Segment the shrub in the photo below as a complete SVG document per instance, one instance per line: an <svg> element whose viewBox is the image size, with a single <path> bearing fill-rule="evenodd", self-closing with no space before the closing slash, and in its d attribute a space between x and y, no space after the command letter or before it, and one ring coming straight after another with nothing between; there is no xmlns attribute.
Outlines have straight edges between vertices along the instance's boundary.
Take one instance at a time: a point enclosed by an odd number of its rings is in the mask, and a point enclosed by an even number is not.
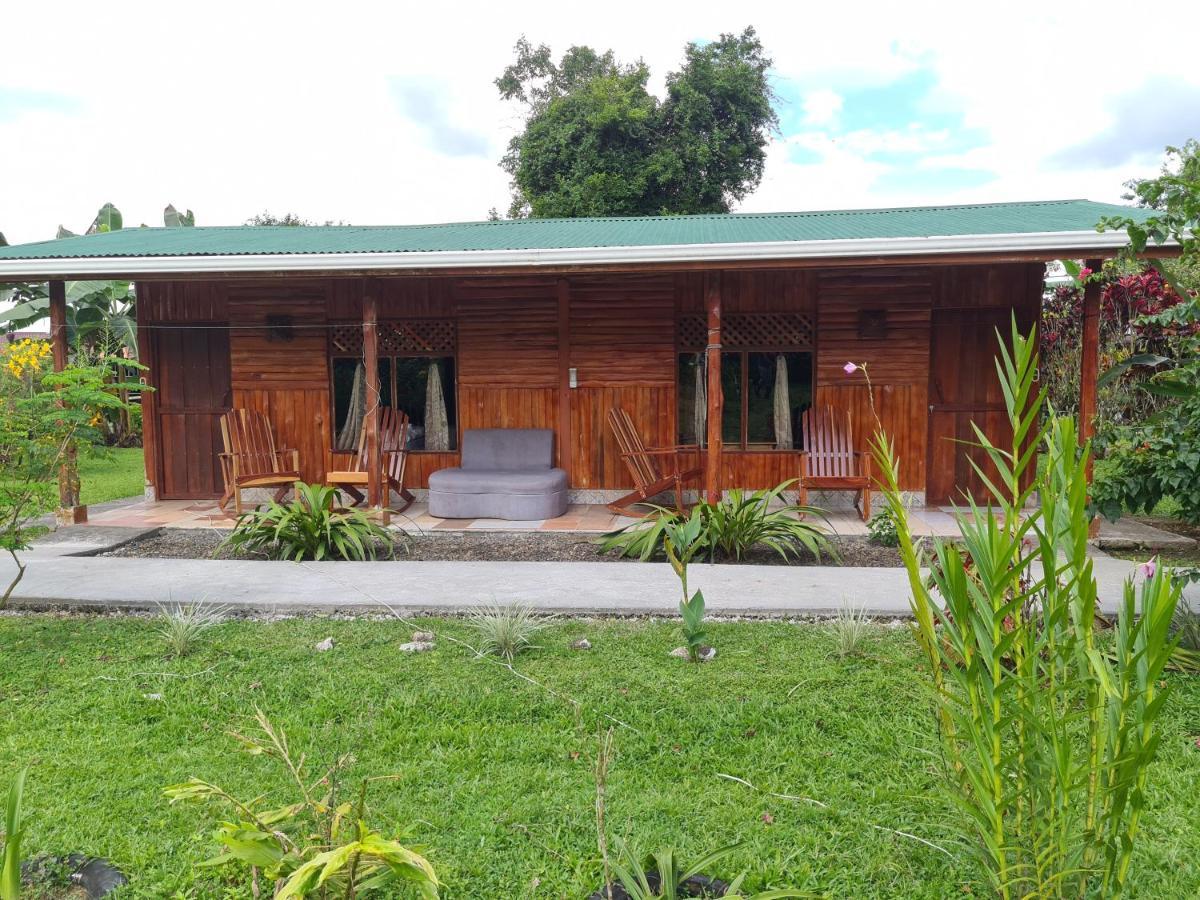
<svg viewBox="0 0 1200 900"><path fill-rule="evenodd" d="M742 845L736 844L713 851L685 864L678 849L671 847L664 847L642 859L638 858L622 840L618 842L618 858L611 866L628 900L677 900L684 897L709 896L721 896L731 900L782 900L786 898L804 898L812 895L787 889L771 890L750 895L743 894L741 888L745 876L744 872L727 886L702 874L718 861L736 851ZM606 891L602 890L599 896L606 896ZM622 896L612 891L612 897Z"/></svg>
<svg viewBox="0 0 1200 900"><path fill-rule="evenodd" d="M1126 885L1159 738L1155 725L1168 693L1158 680L1171 652L1169 630L1181 588L1162 566L1136 590L1127 582L1110 648L1096 637L1097 588L1088 551L1086 449L1080 452L1072 418L1042 418L1045 394L1036 390L1037 355L1033 337L1024 338L1013 324L1011 351L1003 346L997 364L1013 434L1012 445L999 449L976 427L975 437L993 467L985 505L974 501L956 518L963 548L945 539L933 541L932 589L921 576L928 557L914 543L898 487L898 470L891 442L880 430L872 445L899 528L900 550L909 578L917 639L926 659L941 742L945 790L960 812L953 820L973 845L999 897L1119 896ZM1025 479L1040 446L1045 459L1034 479ZM1036 511L1026 506L1035 491L1040 502Z"/></svg>
<svg viewBox="0 0 1200 900"><path fill-rule="evenodd" d="M203 637L205 632L219 624L228 611L228 607L212 605L203 600L192 603L174 603L167 605L159 605L159 633L163 638L172 656L181 657L188 654Z"/></svg>
<svg viewBox="0 0 1200 900"><path fill-rule="evenodd" d="M771 489L746 494L740 490L731 490L717 503L702 501L692 510L699 518L696 555L706 555L713 562L718 556L740 560L752 547L761 546L771 549L785 559L790 559L804 549L819 557L823 551L830 552L830 546L824 527L800 516L824 516L818 509L796 505L776 505L793 482L787 481ZM602 551L646 560L664 553L664 540L668 527L687 521L690 517L671 509L656 506L654 515L603 536L600 541Z"/></svg>
<svg viewBox="0 0 1200 900"><path fill-rule="evenodd" d="M536 634L546 627L552 617L537 617L531 605L519 602L506 605L492 604L472 613L468 621L479 637L480 643L476 649L482 655L495 655L511 663L519 653L535 648L533 641Z"/></svg>
<svg viewBox="0 0 1200 900"><path fill-rule="evenodd" d="M245 512L238 519L230 535L223 544L239 551L262 554L273 560L357 560L376 559L381 547L387 557L393 556L395 540L407 540L403 533L395 534L372 520L361 510L340 510L335 507L336 490L327 486L297 483L294 499L284 505L273 501L266 506Z"/></svg>
<svg viewBox="0 0 1200 900"><path fill-rule="evenodd" d="M222 853L207 864L218 865L237 862L250 867L253 896L259 896L259 874L277 885L274 900L309 897L352 898L383 890L404 885L415 888L424 900L437 900L439 883L431 865L418 851L386 837L367 824L369 812L366 802L369 785L384 778L364 778L350 800L340 796L342 771L354 760L349 754L340 758L328 769L312 776L305 772L306 754L294 755L284 732L256 710L256 720L262 737L230 733L250 755L275 761L286 773L296 792L289 803L278 807L267 806L265 794L243 802L216 785L194 778L164 789L171 803L185 801L210 803L223 808L215 836Z"/></svg>
<svg viewBox="0 0 1200 900"><path fill-rule="evenodd" d="M895 516L890 506L885 506L873 515L868 523L869 542L882 546L895 547L899 544L898 528Z"/></svg>

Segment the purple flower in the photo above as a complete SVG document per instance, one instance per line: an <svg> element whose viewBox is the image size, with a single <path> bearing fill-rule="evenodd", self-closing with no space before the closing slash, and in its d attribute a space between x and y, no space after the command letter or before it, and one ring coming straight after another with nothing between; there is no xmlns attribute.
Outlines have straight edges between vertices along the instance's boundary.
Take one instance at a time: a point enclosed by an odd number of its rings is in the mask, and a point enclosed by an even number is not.
<svg viewBox="0 0 1200 900"><path fill-rule="evenodd" d="M852 362L848 362L844 365L843 369L847 375L851 375L855 373L859 368L859 366Z"/></svg>
<svg viewBox="0 0 1200 900"><path fill-rule="evenodd" d="M1138 565L1137 570L1144 578L1149 579L1154 577L1156 570L1156 560L1153 558Z"/></svg>

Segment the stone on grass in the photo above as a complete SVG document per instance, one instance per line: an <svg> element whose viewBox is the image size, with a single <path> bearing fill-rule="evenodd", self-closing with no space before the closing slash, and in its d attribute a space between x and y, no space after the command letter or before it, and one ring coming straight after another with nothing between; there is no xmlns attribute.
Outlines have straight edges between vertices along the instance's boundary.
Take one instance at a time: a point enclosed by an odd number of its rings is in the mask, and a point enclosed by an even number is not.
<svg viewBox="0 0 1200 900"><path fill-rule="evenodd" d="M709 646L704 646L699 649L698 657L700 661L705 662L715 659L717 653L716 648ZM690 655L687 647L682 646L674 649L668 654L672 657L682 659L690 659Z"/></svg>
<svg viewBox="0 0 1200 900"><path fill-rule="evenodd" d="M417 641L416 640L400 645L398 649L402 652L410 653L414 653L430 651L434 649L435 645L434 641Z"/></svg>
<svg viewBox="0 0 1200 900"><path fill-rule="evenodd" d="M419 643L434 643L436 638L435 633L428 631L414 631L412 634L411 641Z"/></svg>
<svg viewBox="0 0 1200 900"><path fill-rule="evenodd" d="M327 638L315 644L314 649L318 652L326 652L334 648L334 641L332 637L327 637Z"/></svg>
<svg viewBox="0 0 1200 900"><path fill-rule="evenodd" d="M570 647L574 650L590 650L592 646L590 642L587 638L581 638L571 643Z"/></svg>

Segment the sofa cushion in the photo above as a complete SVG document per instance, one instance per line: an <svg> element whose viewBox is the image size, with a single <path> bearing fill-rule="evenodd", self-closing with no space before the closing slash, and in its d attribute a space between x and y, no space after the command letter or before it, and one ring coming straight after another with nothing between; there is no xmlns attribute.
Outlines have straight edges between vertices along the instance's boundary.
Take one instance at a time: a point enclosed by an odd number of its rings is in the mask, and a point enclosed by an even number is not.
<svg viewBox="0 0 1200 900"><path fill-rule="evenodd" d="M543 494L567 490L567 476L565 470L546 468L531 470L494 470L457 468L440 469L429 476L429 491L462 494Z"/></svg>
<svg viewBox="0 0 1200 900"><path fill-rule="evenodd" d="M549 469L553 464L553 431L549 429L470 429L464 431L461 454L461 468L465 470L488 470L493 471Z"/></svg>

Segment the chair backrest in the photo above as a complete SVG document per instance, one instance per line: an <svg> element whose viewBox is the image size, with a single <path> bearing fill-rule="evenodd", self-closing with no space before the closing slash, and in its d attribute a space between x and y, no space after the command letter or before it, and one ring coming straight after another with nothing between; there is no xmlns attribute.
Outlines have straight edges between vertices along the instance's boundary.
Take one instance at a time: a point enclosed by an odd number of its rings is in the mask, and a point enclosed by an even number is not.
<svg viewBox="0 0 1200 900"><path fill-rule="evenodd" d="M808 472L813 477L851 477L859 475L853 444L850 417L848 411L827 406L809 408L803 412L801 418L803 434L802 447L809 455Z"/></svg>
<svg viewBox="0 0 1200 900"><path fill-rule="evenodd" d="M548 469L553 467L553 450L554 432L549 429L470 429L463 432L460 468L468 470L501 471Z"/></svg>
<svg viewBox="0 0 1200 900"><path fill-rule="evenodd" d="M379 432L381 456L406 451L409 427L409 417L404 411L382 406L379 410ZM366 427L360 428L360 439L352 471L366 471Z"/></svg>
<svg viewBox="0 0 1200 900"><path fill-rule="evenodd" d="M661 480L661 475L652 455L646 452L646 447L627 412L621 407L611 409L608 415L609 422L625 462L634 480L636 487L640 488L654 484Z"/></svg>
<svg viewBox="0 0 1200 900"><path fill-rule="evenodd" d="M279 459L270 423L266 414L258 410L239 408L226 412L221 418L221 432L226 453L238 458L241 473L268 473L279 471Z"/></svg>

